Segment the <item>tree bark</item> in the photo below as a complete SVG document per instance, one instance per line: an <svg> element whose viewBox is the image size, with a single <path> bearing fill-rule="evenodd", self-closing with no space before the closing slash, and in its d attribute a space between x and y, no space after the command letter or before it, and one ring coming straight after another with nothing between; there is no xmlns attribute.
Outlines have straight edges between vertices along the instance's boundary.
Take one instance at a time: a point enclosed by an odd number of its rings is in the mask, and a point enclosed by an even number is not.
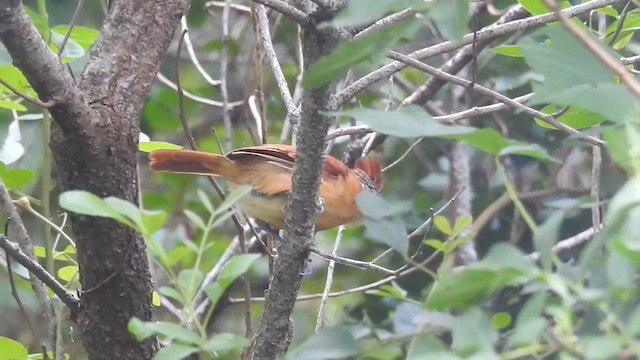
<svg viewBox="0 0 640 360"><path fill-rule="evenodd" d="M64 190L80 189L89 191L101 197L112 196L138 203L137 148L139 132L139 114L164 54L172 39L174 29L191 0L123 0L113 3L100 35L93 48L88 62L77 85L57 56L49 50L23 10L19 0L0 0L0 37L17 67L23 72L41 99L52 100L56 103L50 110L53 117L51 147ZM153 288L144 240L137 232L112 220L71 214L71 224L76 240L82 292L79 319L82 339L90 359L151 359L159 346L153 337L139 344L127 331L127 323L133 315L147 321L154 320L151 298Z"/></svg>

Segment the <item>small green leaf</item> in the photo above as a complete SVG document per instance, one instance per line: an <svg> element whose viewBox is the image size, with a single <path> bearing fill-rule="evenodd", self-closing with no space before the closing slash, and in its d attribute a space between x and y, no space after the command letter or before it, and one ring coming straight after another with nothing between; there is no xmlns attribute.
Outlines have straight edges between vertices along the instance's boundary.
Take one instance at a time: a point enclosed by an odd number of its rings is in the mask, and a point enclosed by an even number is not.
<svg viewBox="0 0 640 360"><path fill-rule="evenodd" d="M159 335L181 341L185 343L199 345L204 345L204 340L198 335L192 331L183 327L176 323L161 321L157 322L145 322L143 326L146 326L154 332Z"/></svg>
<svg viewBox="0 0 640 360"><path fill-rule="evenodd" d="M184 295L189 302L192 299L203 280L204 276L202 272L198 270L194 269L182 269L178 275L178 283Z"/></svg>
<svg viewBox="0 0 640 360"><path fill-rule="evenodd" d="M161 305L161 302L159 294L155 290L153 291L152 292L152 305L158 307Z"/></svg>
<svg viewBox="0 0 640 360"><path fill-rule="evenodd" d="M446 248L445 245L442 241L435 239L429 239L424 241L425 244L437 250L445 252Z"/></svg>
<svg viewBox="0 0 640 360"><path fill-rule="evenodd" d="M452 339L453 337L452 346L458 354L470 355L475 355L479 358L484 359L498 358L493 353L494 342L498 339L498 335L496 331L493 327L489 319L484 315L480 309L475 308L461 315L453 324Z"/></svg>
<svg viewBox="0 0 640 360"><path fill-rule="evenodd" d="M363 222L366 229L365 233L367 237L375 241L386 245L392 248L404 256L407 255L409 243L407 238L406 227L400 217L396 216L389 219L377 219L365 217Z"/></svg>
<svg viewBox="0 0 640 360"><path fill-rule="evenodd" d="M583 335L577 339L578 345L583 349L583 353L588 354L590 359L599 360L612 359L617 358L624 344L624 340L612 334L610 335L597 336L591 335Z"/></svg>
<svg viewBox="0 0 640 360"><path fill-rule="evenodd" d="M251 266L256 260L260 258L260 254L242 254L233 257L224 267L220 275L220 280L224 280L228 284L229 284L242 275L248 271Z"/></svg>
<svg viewBox="0 0 640 360"><path fill-rule="evenodd" d="M358 348L353 335L348 330L343 327L335 326L337 327L328 327L322 328L317 332L307 339L287 357L287 360L317 360L340 359L348 358L357 354Z"/></svg>
<svg viewBox="0 0 640 360"><path fill-rule="evenodd" d="M9 338L0 336L0 359L15 360L26 360L28 356L28 349L23 345L19 342Z"/></svg>
<svg viewBox="0 0 640 360"><path fill-rule="evenodd" d="M62 61L66 63L81 57L85 55L85 50L76 42L72 39L68 38L65 43L63 52L62 53ZM62 46L65 36L64 34L60 34L52 31L51 33L51 42L50 46L54 52L58 52L59 47Z"/></svg>
<svg viewBox="0 0 640 360"><path fill-rule="evenodd" d="M72 29L71 33L69 38L79 45L80 45L83 50L88 50L95 41L99 35L99 31L94 29L89 28L75 25ZM59 25L51 28L51 31L53 31L64 36L65 36L68 31L69 25Z"/></svg>
<svg viewBox="0 0 640 360"><path fill-rule="evenodd" d="M166 212L160 210L154 211L146 210L142 209L141 212L142 224L146 232L145 236L149 236L154 233L161 228L165 221L167 216Z"/></svg>
<svg viewBox="0 0 640 360"><path fill-rule="evenodd" d="M198 348L191 346L173 343L164 347L154 356L153 360L170 360L183 359L187 357L193 353L198 351Z"/></svg>
<svg viewBox="0 0 640 360"><path fill-rule="evenodd" d="M36 96L35 91L31 87L28 81L19 69L11 65L0 65L0 76L3 80L14 88L21 92L32 96ZM0 93L6 93L13 94L13 92L6 87L0 83Z"/></svg>
<svg viewBox="0 0 640 360"><path fill-rule="evenodd" d="M444 216L440 215L433 217L433 223L436 228L443 233L447 235L453 235L454 233L453 229L452 229L448 219Z"/></svg>
<svg viewBox="0 0 640 360"><path fill-rule="evenodd" d="M311 65L309 69L305 72L303 82L304 87L308 89L320 86L329 82L348 69L353 66L366 61L376 61L384 56L388 48L399 42L403 38L407 38L412 36L422 25L422 21L416 18L408 18L359 37L354 40L341 42L330 54L322 57L317 61Z"/></svg>
<svg viewBox="0 0 640 360"><path fill-rule="evenodd" d="M448 40L460 40L466 33L468 28L469 14L469 0L436 0L429 12L429 16L436 25L440 33Z"/></svg>
<svg viewBox="0 0 640 360"><path fill-rule="evenodd" d="M247 185L242 185L244 186L239 186L235 188L228 194L223 202L214 212L214 216L216 216L227 210L236 204L240 199L252 191L252 187Z"/></svg>
<svg viewBox="0 0 640 360"><path fill-rule="evenodd" d="M159 242L152 238L147 238L147 245L150 252L153 256L157 258L160 263L165 267L170 266L167 254L162 246Z"/></svg>
<svg viewBox="0 0 640 360"><path fill-rule="evenodd" d="M503 45L502 46L498 46L491 49L494 53L511 57L523 57L522 51L519 45Z"/></svg>
<svg viewBox="0 0 640 360"><path fill-rule="evenodd" d="M107 217L112 218L116 218L121 217L99 197L87 191L79 190L70 190L72 191L67 191L61 194L59 198L59 204L63 209L84 215Z"/></svg>
<svg viewBox="0 0 640 360"><path fill-rule="evenodd" d="M549 8L546 6L542 0L518 0L518 1L525 9L528 12L533 15L538 15L543 14L549 12Z"/></svg>
<svg viewBox="0 0 640 360"><path fill-rule="evenodd" d="M499 312L494 314L491 318L491 322L493 326L496 330L500 330L505 328L509 326L511 323L512 319L510 314L505 312Z"/></svg>
<svg viewBox="0 0 640 360"><path fill-rule="evenodd" d="M132 317L128 323L127 328L130 333L135 336L136 340L140 342L146 339L154 334L154 331L147 326L145 322L140 319L136 317Z"/></svg>
<svg viewBox="0 0 640 360"><path fill-rule="evenodd" d="M59 278L67 282L69 282L73 279L78 275L78 267L76 266L66 266L59 269L58 268L57 274Z"/></svg>
<svg viewBox="0 0 640 360"><path fill-rule="evenodd" d="M560 161L550 156L544 148L536 144L529 144L525 145L514 145L504 148L499 152L498 156L502 156L512 154L522 155L531 157L536 158L542 160L560 163Z"/></svg>
<svg viewBox="0 0 640 360"><path fill-rule="evenodd" d="M14 110L18 111L23 112L28 110L23 104L19 102L6 99L0 99L0 108L6 108L4 109Z"/></svg>
<svg viewBox="0 0 640 360"><path fill-rule="evenodd" d="M206 193L200 189L197 189L197 193L198 197L205 208L212 214L214 213L214 208Z"/></svg>
<svg viewBox="0 0 640 360"><path fill-rule="evenodd" d="M5 184L8 189L16 189L27 184L32 179L33 175L33 171L29 169L15 168L17 169L9 169L4 171L1 175L3 180Z"/></svg>
<svg viewBox="0 0 640 360"><path fill-rule="evenodd" d="M457 218L454 225L452 230L453 234L457 234L459 233L472 223L473 219L472 216L468 215L464 215Z"/></svg>
<svg viewBox="0 0 640 360"><path fill-rule="evenodd" d="M158 292L164 296L165 296L174 300L178 301L179 303L184 305L185 301L183 295L173 288L165 286L158 288Z"/></svg>
<svg viewBox="0 0 640 360"><path fill-rule="evenodd" d="M143 152L150 152L154 150L163 149L182 149L183 147L181 146L166 142L158 141L150 141L144 142L140 141L138 145L139 150Z"/></svg>
<svg viewBox="0 0 640 360"><path fill-rule="evenodd" d="M203 350L213 352L219 355L221 354L225 354L233 350L238 350L243 348L247 343L247 339L230 333L221 333L213 336L201 347Z"/></svg>
<svg viewBox="0 0 640 360"><path fill-rule="evenodd" d="M192 211L188 209L184 209L184 213L194 225L196 225L199 229L204 230L206 229L206 226L202 218L198 215Z"/></svg>
<svg viewBox="0 0 640 360"><path fill-rule="evenodd" d="M561 116L557 118L558 121L576 129L581 129L593 126L602 123L605 119L601 114L584 110L574 107L569 107ZM548 105L543 108L540 111L546 114L552 114L561 110L561 108L555 105ZM551 129L557 129L556 127L545 122L537 118L535 118L536 123L540 126Z"/></svg>

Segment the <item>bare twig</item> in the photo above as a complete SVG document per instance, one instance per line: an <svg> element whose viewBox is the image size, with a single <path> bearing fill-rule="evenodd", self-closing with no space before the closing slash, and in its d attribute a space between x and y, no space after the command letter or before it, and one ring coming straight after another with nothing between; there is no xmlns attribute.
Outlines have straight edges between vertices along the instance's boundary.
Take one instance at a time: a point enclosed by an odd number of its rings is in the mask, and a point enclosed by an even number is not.
<svg viewBox="0 0 640 360"><path fill-rule="evenodd" d="M602 224L598 227L591 227L573 236L560 241L551 248L554 253L559 253L563 251L572 249L581 245L593 237L602 229ZM535 252L528 255L529 258L535 261L539 260L539 253Z"/></svg>
<svg viewBox="0 0 640 360"><path fill-rule="evenodd" d="M279 12L280 13L288 17L298 23L305 26L309 21L308 15L301 11L295 7L283 1L279 0L252 0L257 3L261 4Z"/></svg>
<svg viewBox="0 0 640 360"><path fill-rule="evenodd" d="M229 107L226 105L229 103L228 86L228 74L229 56L228 52L229 34L229 0L225 0L225 5L222 12L222 46L220 52L220 69L221 73L220 84L220 88L223 105L223 123L225 131L224 137L225 141L226 151L230 151L233 149L232 136L232 127Z"/></svg>
<svg viewBox="0 0 640 360"><path fill-rule="evenodd" d="M387 16L377 21L371 25L361 31L353 37L356 38L363 36L373 31L382 27L390 25L407 18L413 16L418 12L412 8L408 8L393 14Z"/></svg>
<svg viewBox="0 0 640 360"><path fill-rule="evenodd" d="M0 248L4 249L9 255L33 274L35 278L48 286L72 312L76 313L79 311L80 301L70 292L69 292L38 263L23 252L4 235L0 235Z"/></svg>
<svg viewBox="0 0 640 360"><path fill-rule="evenodd" d="M84 0L79 0L73 15L68 25L68 28L63 40L59 47L57 55L61 57L72 31L74 26L75 26L77 17L84 4Z"/></svg>
<svg viewBox="0 0 640 360"><path fill-rule="evenodd" d="M221 81L213 79L202 66L196 54L191 40L188 31L188 25L187 21L186 16L182 16L181 23L182 31L185 32L184 39L184 45L186 48L189 56L194 66L204 79L208 83L213 86L217 86L221 84Z"/></svg>
<svg viewBox="0 0 640 360"><path fill-rule="evenodd" d="M183 89L182 92L185 97L202 104L217 107L223 107L224 105L222 102L209 99L195 95ZM160 73L158 73L157 78L160 82L164 84L176 92L178 90L178 86L166 77ZM231 108L244 104L244 101L230 102L227 106Z"/></svg>
<svg viewBox="0 0 640 360"><path fill-rule="evenodd" d="M330 293L336 261L333 259L329 261L327 269L327 274L323 294L318 311L315 329L316 333L323 325L324 314L326 306L328 299L328 294ZM346 227L342 224L339 228L331 255L336 256L343 235Z"/></svg>
<svg viewBox="0 0 640 360"><path fill-rule="evenodd" d="M19 90L14 87L1 78L0 79L0 84L6 87L15 94L20 97L26 100L39 107L46 108L50 108L56 103L52 100L43 101L39 99L23 93Z"/></svg>

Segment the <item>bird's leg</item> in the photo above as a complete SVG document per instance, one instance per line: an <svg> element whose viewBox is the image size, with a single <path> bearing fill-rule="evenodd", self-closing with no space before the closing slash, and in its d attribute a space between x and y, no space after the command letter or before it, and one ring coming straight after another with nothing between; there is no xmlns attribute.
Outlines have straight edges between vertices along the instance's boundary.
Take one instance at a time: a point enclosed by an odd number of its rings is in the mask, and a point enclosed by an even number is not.
<svg viewBox="0 0 640 360"><path fill-rule="evenodd" d="M281 235L279 230L274 229L267 223L257 219L255 219L256 223L260 229L261 229L274 238L280 242L284 241Z"/></svg>

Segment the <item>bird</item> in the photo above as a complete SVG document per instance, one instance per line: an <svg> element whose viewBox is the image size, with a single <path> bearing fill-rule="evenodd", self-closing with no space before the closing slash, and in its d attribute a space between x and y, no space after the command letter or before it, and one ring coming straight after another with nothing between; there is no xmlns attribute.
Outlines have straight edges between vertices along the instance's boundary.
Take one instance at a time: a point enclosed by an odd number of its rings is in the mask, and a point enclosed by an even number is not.
<svg viewBox="0 0 640 360"><path fill-rule="evenodd" d="M250 192L238 201L238 205L246 214L255 219L268 230L283 229L285 225L286 201L292 186L293 167L296 156L296 147L284 144L266 144L235 149L224 155L192 150L161 149L150 151L149 156L149 167L155 171L198 175L219 176L227 180L231 188L243 185L251 186ZM356 203L356 198L362 191L379 192L383 186L380 164L376 157L371 156L357 159L353 170L331 155L324 155L316 218L316 231L326 230L340 225L357 222L361 219L362 215Z"/></svg>

